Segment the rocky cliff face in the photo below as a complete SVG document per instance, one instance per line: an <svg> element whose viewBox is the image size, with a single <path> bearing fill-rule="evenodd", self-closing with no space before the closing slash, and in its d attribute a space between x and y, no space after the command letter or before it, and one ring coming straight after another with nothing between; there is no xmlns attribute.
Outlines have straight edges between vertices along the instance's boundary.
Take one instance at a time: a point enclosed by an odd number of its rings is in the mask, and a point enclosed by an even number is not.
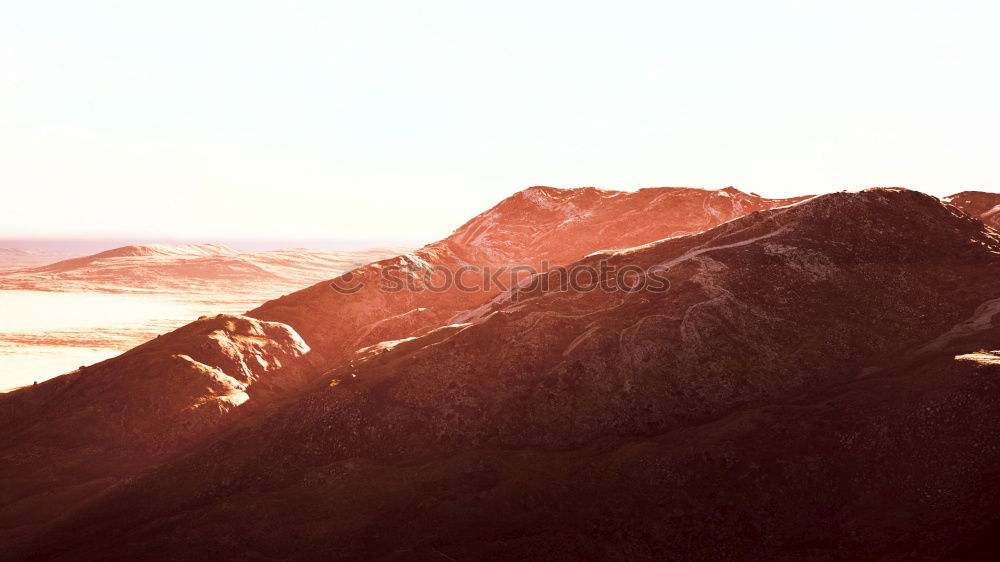
<svg viewBox="0 0 1000 562"><path fill-rule="evenodd" d="M365 348L325 375L322 385L245 423L192 455L173 461L80 511L19 552L48 556L148 556L385 558L462 557L573 558L938 558L976 555L991 547L996 525L995 467L1000 459L1000 392L996 303L1000 296L1000 235L960 211L926 195L896 188L820 196L796 205L755 213L698 234L585 256L573 265L611 264L669 271L670 291L562 291L558 283L523 285L518 295L500 295L453 324L414 338Z"/></svg>

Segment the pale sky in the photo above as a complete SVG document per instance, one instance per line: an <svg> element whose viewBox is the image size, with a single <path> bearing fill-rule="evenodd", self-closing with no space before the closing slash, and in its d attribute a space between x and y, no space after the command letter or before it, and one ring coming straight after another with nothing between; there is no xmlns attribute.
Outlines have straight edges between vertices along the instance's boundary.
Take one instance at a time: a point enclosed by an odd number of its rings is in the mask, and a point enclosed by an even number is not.
<svg viewBox="0 0 1000 562"><path fill-rule="evenodd" d="M501 1L97 1L5 1L0 4L0 194L0 237L58 236L216 239L231 238L362 238L433 241L511 193L534 184L632 189L647 186L735 187L773 197L880 185L903 185L941 196L969 188L1000 192L1000 95L998 2L944 1Z"/></svg>

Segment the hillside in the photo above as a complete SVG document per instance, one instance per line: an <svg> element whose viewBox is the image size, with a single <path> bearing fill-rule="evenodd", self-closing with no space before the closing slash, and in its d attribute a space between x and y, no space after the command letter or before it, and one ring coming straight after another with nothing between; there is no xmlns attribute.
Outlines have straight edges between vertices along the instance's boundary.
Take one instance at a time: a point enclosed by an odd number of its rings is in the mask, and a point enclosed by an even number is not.
<svg viewBox="0 0 1000 562"><path fill-rule="evenodd" d="M289 327L238 316L220 315L199 320L111 359L0 397L3 444L0 448L0 507L0 540L22 528L45 522L54 516L53 509L63 511L104 489L114 481L152 465L210 435L232 416L301 384L313 369L306 356L310 349Z"/></svg>
<svg viewBox="0 0 1000 562"><path fill-rule="evenodd" d="M111 492L49 530L20 552L40 557L145 557L397 559L431 558L606 559L878 558L923 559L973 557L995 547L996 512L995 469L1000 458L1000 401L995 304L1000 297L1000 234L932 197L897 188L827 195L727 222L698 234L589 255L576 263L669 267L670 291L568 291L524 285L519 296L502 295L458 323L408 340L365 349L293 399L278 404L207 445Z"/></svg>

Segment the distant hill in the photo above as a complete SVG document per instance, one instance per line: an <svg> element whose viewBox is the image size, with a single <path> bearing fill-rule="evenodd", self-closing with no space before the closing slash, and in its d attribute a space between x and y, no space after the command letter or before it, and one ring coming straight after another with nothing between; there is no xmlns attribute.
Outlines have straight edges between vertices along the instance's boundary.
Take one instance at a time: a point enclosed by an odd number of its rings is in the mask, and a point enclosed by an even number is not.
<svg viewBox="0 0 1000 562"><path fill-rule="evenodd" d="M158 244L128 246L39 266L0 273L0 289L19 289L59 291L148 292L166 291L187 292L215 287L230 292L253 292L262 284L290 291L321 279L330 278L369 262L397 255L406 249L390 248L341 252L305 249L292 249L254 253L241 253L229 247L213 244Z"/></svg>

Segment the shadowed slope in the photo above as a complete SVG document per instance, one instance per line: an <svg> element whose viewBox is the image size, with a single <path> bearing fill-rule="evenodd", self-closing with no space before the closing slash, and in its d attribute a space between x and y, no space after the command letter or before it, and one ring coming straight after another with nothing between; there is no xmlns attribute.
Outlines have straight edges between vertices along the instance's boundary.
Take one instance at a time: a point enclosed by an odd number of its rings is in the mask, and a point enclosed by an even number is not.
<svg viewBox="0 0 1000 562"><path fill-rule="evenodd" d="M159 461L212 433L246 401L264 401L300 384L312 370L304 358L310 349L289 327L245 317L222 315L200 320L151 341L120 356L36 385L0 395L0 416L4 421L0 434L0 507L0 538L18 528L37 525L124 476Z"/></svg>
<svg viewBox="0 0 1000 562"><path fill-rule="evenodd" d="M692 560L801 559L988 560L996 552L1000 490L997 471L1000 405L1000 366L941 357L933 362L901 368L791 401L740 410L712 421L657 435L605 437L575 449L480 448L417 463L392 464L353 457L303 469L288 485L239 490L218 479L214 495L175 499L183 508L173 516L151 517L137 504L120 512L106 503L66 535L52 534L31 559L95 559L111 555L154 560L198 556L214 559L281 558L356 560L490 559L517 560ZM133 502L150 489L138 483Z"/></svg>

